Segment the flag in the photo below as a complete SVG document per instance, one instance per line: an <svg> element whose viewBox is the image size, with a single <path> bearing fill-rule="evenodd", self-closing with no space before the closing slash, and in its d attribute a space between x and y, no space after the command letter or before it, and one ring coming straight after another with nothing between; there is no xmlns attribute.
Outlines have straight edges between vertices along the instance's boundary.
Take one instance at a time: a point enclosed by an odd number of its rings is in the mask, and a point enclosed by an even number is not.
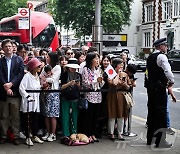
<svg viewBox="0 0 180 154"><path fill-rule="evenodd" d="M106 67L105 71L110 79L113 79L117 74L113 67L109 64L107 68Z"/></svg>

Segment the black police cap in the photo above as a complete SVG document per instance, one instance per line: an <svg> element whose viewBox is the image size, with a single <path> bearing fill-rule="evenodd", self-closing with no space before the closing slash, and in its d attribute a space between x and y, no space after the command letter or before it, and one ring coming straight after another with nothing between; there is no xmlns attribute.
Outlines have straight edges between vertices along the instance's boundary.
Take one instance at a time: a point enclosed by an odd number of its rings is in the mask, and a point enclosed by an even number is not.
<svg viewBox="0 0 180 154"><path fill-rule="evenodd" d="M154 40L153 46L157 47L158 46L163 44L167 44L167 42L166 38L162 38L160 39L159 39L155 41Z"/></svg>

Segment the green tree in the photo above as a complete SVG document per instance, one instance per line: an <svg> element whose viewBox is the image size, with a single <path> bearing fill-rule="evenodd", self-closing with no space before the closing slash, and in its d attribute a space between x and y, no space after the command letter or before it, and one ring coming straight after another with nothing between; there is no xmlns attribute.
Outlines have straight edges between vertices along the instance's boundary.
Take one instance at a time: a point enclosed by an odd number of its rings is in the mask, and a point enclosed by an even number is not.
<svg viewBox="0 0 180 154"><path fill-rule="evenodd" d="M1 0L0 3L0 20L3 18L12 16L13 15L17 14L18 10L18 8L23 8L27 7L27 0Z"/></svg>
<svg viewBox="0 0 180 154"><path fill-rule="evenodd" d="M86 35L90 35L92 32L92 25L94 25L95 21L95 0L50 0L48 1L52 3L50 7L52 12L51 13L53 16L57 24L66 28L71 28L77 32L75 33L79 36ZM101 5L101 15L102 13L101 23L103 26L103 30L107 33L119 33L124 25L129 25L130 21L129 16L130 18L131 11L130 7L133 0L102 0Z"/></svg>

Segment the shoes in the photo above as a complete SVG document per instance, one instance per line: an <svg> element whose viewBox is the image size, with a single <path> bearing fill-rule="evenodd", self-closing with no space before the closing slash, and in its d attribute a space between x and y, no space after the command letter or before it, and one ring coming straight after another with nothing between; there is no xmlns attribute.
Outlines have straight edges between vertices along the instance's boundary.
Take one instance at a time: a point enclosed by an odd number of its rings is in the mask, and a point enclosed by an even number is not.
<svg viewBox="0 0 180 154"><path fill-rule="evenodd" d="M47 139L47 141L51 142L56 140L56 135L52 134L50 134Z"/></svg>
<svg viewBox="0 0 180 154"><path fill-rule="evenodd" d="M94 141L92 137L90 135L89 139L89 143L94 143Z"/></svg>
<svg viewBox="0 0 180 154"><path fill-rule="evenodd" d="M123 141L125 141L125 138L118 138L118 140Z"/></svg>
<svg viewBox="0 0 180 154"><path fill-rule="evenodd" d="M166 133L170 135L174 135L175 133L176 132L171 129L173 128L167 128L167 129Z"/></svg>
<svg viewBox="0 0 180 154"><path fill-rule="evenodd" d="M172 143L165 141L161 142L160 141L159 145L156 145L157 148L171 148L172 147Z"/></svg>
<svg viewBox="0 0 180 154"><path fill-rule="evenodd" d="M126 139L121 136L123 135L118 135L118 140L123 141Z"/></svg>
<svg viewBox="0 0 180 154"><path fill-rule="evenodd" d="M48 133L46 133L45 136L42 137L42 140L46 141L50 134Z"/></svg>
<svg viewBox="0 0 180 154"><path fill-rule="evenodd" d="M1 138L0 140L0 144L5 144L7 141L7 139L5 138Z"/></svg>
<svg viewBox="0 0 180 154"><path fill-rule="evenodd" d="M129 136L131 134L129 132L125 132L121 135L125 136Z"/></svg>
<svg viewBox="0 0 180 154"><path fill-rule="evenodd" d="M26 139L26 137L23 132L20 132L19 134L19 138L22 139Z"/></svg>
<svg viewBox="0 0 180 154"><path fill-rule="evenodd" d="M115 138L113 134L111 134L109 138L110 140L115 141Z"/></svg>
<svg viewBox="0 0 180 154"><path fill-rule="evenodd" d="M32 142L31 138L27 138L25 142L26 145L33 146L33 142Z"/></svg>
<svg viewBox="0 0 180 154"><path fill-rule="evenodd" d="M94 136L92 136L93 141L95 142L99 142L99 140Z"/></svg>
<svg viewBox="0 0 180 154"><path fill-rule="evenodd" d="M19 145L20 143L18 139L16 137L13 141L14 146L15 145Z"/></svg>
<svg viewBox="0 0 180 154"><path fill-rule="evenodd" d="M32 138L33 142L34 142L42 144L45 142L41 140L40 141L39 137L35 136Z"/></svg>

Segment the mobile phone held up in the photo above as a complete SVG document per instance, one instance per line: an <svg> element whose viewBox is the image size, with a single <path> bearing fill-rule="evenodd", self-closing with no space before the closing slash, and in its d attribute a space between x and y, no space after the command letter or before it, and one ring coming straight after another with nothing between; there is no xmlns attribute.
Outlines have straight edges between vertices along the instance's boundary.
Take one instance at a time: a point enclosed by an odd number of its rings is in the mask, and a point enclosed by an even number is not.
<svg viewBox="0 0 180 154"><path fill-rule="evenodd" d="M122 81L125 81L126 77L122 77Z"/></svg>
<svg viewBox="0 0 180 154"><path fill-rule="evenodd" d="M138 79L139 78L133 78L134 81Z"/></svg>

